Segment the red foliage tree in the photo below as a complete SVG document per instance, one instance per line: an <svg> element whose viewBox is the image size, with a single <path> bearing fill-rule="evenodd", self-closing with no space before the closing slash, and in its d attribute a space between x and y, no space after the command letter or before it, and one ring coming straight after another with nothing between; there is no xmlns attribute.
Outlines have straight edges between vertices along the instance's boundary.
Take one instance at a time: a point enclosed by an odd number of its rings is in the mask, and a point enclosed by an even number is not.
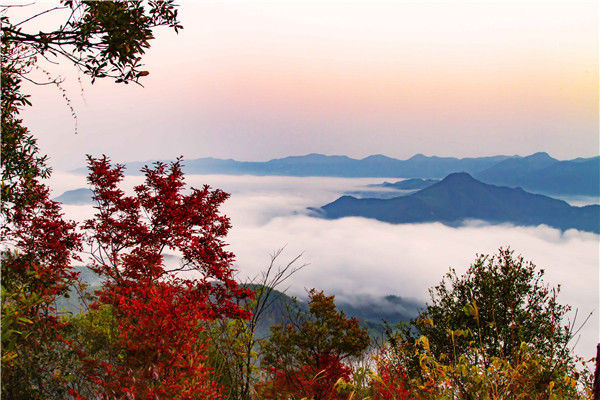
<svg viewBox="0 0 600 400"><path fill-rule="evenodd" d="M3 263L6 269L3 273L3 281L8 285L17 283L26 283L30 290L49 300L64 292L72 281L77 278L77 273L72 269L70 264L73 257L77 258L74 252L81 249L81 235L75 231L76 226L74 222L64 220L59 203L49 199L49 191L47 187L34 181L33 186L28 189L30 201L12 210L11 217L11 223L3 226L1 240L11 251L3 252ZM37 311L44 310L50 318L51 301L43 301ZM35 280L30 280L29 274L31 270L35 270Z"/></svg>
<svg viewBox="0 0 600 400"><path fill-rule="evenodd" d="M218 207L229 197L224 191L192 188L186 195L184 178L179 160L170 164L156 163L154 168L144 167L145 183L135 187L133 196L126 196L119 186L124 177L122 165L111 166L109 159L88 157L90 172L88 180L93 188L96 212L95 217L85 222L93 261L91 268L106 279L96 305L104 304L112 306L118 321L120 355L109 361L90 365L92 377L101 387L104 395L110 398L163 399L220 398L219 390L210 379L210 370L205 364L205 344L200 338L203 321L224 317L245 319L249 315L235 302L250 296L251 292L238 286L233 277L232 263L233 254L225 250L222 239L230 227L229 219L219 214ZM169 268L164 263L165 250L182 257L181 266Z"/></svg>
<svg viewBox="0 0 600 400"><path fill-rule="evenodd" d="M294 369L278 368L271 366L265 368L271 379L256 386L257 392L265 399L295 399L336 400L344 398L339 396L335 388L336 384L340 379L349 383L352 373L352 369L338 358L330 355L320 355L317 363L304 365L298 367Z"/></svg>
<svg viewBox="0 0 600 400"><path fill-rule="evenodd" d="M11 208L5 216L10 221L2 226L0 235L3 246L2 255L2 393L14 399L44 398L56 392L56 383L51 373L57 366L49 356L60 344L63 325L56 316L55 298L67 293L69 288L77 279L77 273L71 266L71 262L81 248L81 235L76 232L74 222L64 220L59 204L49 199L49 189L34 179L23 192L27 199Z"/></svg>
<svg viewBox="0 0 600 400"><path fill-rule="evenodd" d="M373 392L372 400L413 400L408 389L405 385L407 378L404 368L393 361L391 357L387 354L385 350L379 352L376 358L377 375L373 380L371 385Z"/></svg>

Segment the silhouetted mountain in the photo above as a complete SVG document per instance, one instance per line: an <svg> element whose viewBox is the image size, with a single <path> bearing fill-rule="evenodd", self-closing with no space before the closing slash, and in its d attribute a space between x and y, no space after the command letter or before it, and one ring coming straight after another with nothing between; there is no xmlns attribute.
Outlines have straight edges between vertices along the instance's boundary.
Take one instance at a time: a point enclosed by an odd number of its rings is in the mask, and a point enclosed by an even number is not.
<svg viewBox="0 0 600 400"><path fill-rule="evenodd" d="M432 185L440 181L436 179L430 179L413 178L391 183L386 181L381 184L377 184L369 185L371 187L376 187L391 188L401 190L418 190L423 189Z"/></svg>
<svg viewBox="0 0 600 400"><path fill-rule="evenodd" d="M95 291L101 288L103 279L97 274L85 266L81 265L79 266L73 266L73 269L78 272L78 279L83 285L72 286L67 293L56 298L55 306L57 311L67 311L73 314L88 310L86 309L93 301Z"/></svg>
<svg viewBox="0 0 600 400"><path fill-rule="evenodd" d="M585 159L581 158L568 161L559 161L550 157L547 153L537 153L528 157L507 159L474 176L487 183L512 187L522 187L527 190L552 194L564 194L579 195L600 196L600 157L589 158Z"/></svg>
<svg viewBox="0 0 600 400"><path fill-rule="evenodd" d="M476 175L476 178L488 183L501 184L503 185L509 183L506 181L513 181L529 173L534 170L538 170L549 166L559 161L546 154L541 152L526 157L518 158L512 158L504 160L480 173Z"/></svg>
<svg viewBox="0 0 600 400"><path fill-rule="evenodd" d="M370 156L362 159L355 159L345 156L330 156L319 154L302 155L271 160L265 163L251 162L230 162L227 168L228 172L235 169L241 174L301 176L375 177L411 177L430 178L441 177L455 171L481 171L507 158L506 156L458 159L454 158L424 157L413 157L408 160L399 160L381 155ZM188 163L188 171L197 173L207 166L206 161L193 160Z"/></svg>
<svg viewBox="0 0 600 400"><path fill-rule="evenodd" d="M336 299L336 303L337 307L345 312L348 316L357 318L362 325L368 328L370 335L374 337L383 335L384 331L384 321L392 326L396 325L400 322L408 322L411 318L415 318L424 307L424 304L408 299L393 295L389 295L384 297L358 297L350 301L344 301Z"/></svg>
<svg viewBox="0 0 600 400"><path fill-rule="evenodd" d="M453 173L438 183L410 195L386 200L378 199L359 199L349 196L344 196L333 202L313 211L319 216L331 219L352 216L371 218L386 222L400 223L439 222L451 225L460 224L469 219L483 220L492 223L512 223L516 225L528 225L535 226L544 224L563 230L572 228L599 233L600 229L600 206L596 205L581 207L574 207L565 202L542 195L529 193L520 188L515 189L486 184L475 179L467 173Z"/></svg>
<svg viewBox="0 0 600 400"><path fill-rule="evenodd" d="M411 194L418 190L422 189L438 182L440 180L434 179L409 178L401 181L391 183L386 181L380 184L375 184L365 185L369 188L377 188L377 190L370 189L366 190L356 190L343 192L345 193L342 194L358 198L365 198L388 199L394 198L399 196Z"/></svg>
<svg viewBox="0 0 600 400"><path fill-rule="evenodd" d="M394 198L403 195L414 193L414 190L409 190L402 192L397 189L392 188L388 190L361 190L347 191L342 194L358 198L366 198L389 199Z"/></svg>
<svg viewBox="0 0 600 400"><path fill-rule="evenodd" d="M596 157L585 159L578 159L558 162L540 170L533 171L524 177L521 182L522 186L530 190L541 191L549 193L561 194L565 193L574 194L579 194L595 196L600 196L600 157Z"/></svg>
<svg viewBox="0 0 600 400"><path fill-rule="evenodd" d="M75 205L90 204L92 201L92 196L93 192L87 188L77 188L79 189L71 190L67 191L53 199L64 204Z"/></svg>

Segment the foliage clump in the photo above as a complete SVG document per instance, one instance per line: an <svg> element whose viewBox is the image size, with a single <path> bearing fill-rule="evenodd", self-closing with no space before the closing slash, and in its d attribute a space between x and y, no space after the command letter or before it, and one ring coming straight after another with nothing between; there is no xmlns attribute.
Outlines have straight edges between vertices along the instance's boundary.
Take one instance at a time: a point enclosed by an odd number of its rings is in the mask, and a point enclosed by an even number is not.
<svg viewBox="0 0 600 400"><path fill-rule="evenodd" d="M333 296L328 296L313 289L309 292L309 315L296 311L287 326L277 325L271 328L271 337L262 346L262 364L267 375L267 380L258 386L258 392L263 399L277 399L290 398L294 399L311 398L316 400L337 399L337 392L334 386L339 380L349 380L352 370L344 361L352 357L359 357L368 346L370 341L365 328L360 327L356 318L347 318L343 312L336 309Z"/></svg>
<svg viewBox="0 0 600 400"><path fill-rule="evenodd" d="M542 282L544 272L509 249L501 249L497 255L479 255L463 276L459 276L452 268L439 285L430 290L431 299L419 317L389 335L390 353L407 371L410 386L420 398L435 399L445 396L463 399L514 399L579 398L583 382L589 377L576 369L582 360L574 355L569 343L577 332L574 320L570 325L563 320L571 307L559 303L557 298L560 287L552 288Z"/></svg>
<svg viewBox="0 0 600 400"><path fill-rule="evenodd" d="M513 362L517 360L523 342L535 347L540 354L562 359L568 351L566 346L571 336L568 325L562 325L569 306L559 304L557 300L561 287L552 288L543 282L544 271L507 248L500 249L497 255L478 255L475 261L463 275L459 276L455 269L451 269L440 284L430 289L431 300L420 317L421 321L431 320L432 324L422 323L414 325L419 333L428 337L432 353L437 356L444 354L452 356L454 352L469 357L474 361L478 358L486 365L492 357L501 357ZM476 353L469 343L473 341L478 345ZM458 329L462 331L448 335Z"/></svg>

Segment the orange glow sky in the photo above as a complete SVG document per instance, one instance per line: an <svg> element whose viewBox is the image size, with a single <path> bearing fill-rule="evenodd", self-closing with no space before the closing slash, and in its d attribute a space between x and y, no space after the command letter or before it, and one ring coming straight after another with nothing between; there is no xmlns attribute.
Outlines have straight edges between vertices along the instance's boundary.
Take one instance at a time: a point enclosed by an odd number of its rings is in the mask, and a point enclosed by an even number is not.
<svg viewBox="0 0 600 400"><path fill-rule="evenodd" d="M332 0L313 2L183 2L180 13L184 29L179 35L159 30L145 61L150 73L143 88L118 86L109 81L84 86L84 99L72 69L60 69L79 119L79 134L74 136L69 112L55 88L32 87L34 106L24 117L57 167L80 166L85 152L106 153L121 161L173 157L183 154L187 159L208 156L254 161L313 152L361 157L379 153L405 159L416 153L457 157L499 154L528 154L543 150L560 159L598 155L598 6L596 2L559 1L395 2L345 2Z"/></svg>

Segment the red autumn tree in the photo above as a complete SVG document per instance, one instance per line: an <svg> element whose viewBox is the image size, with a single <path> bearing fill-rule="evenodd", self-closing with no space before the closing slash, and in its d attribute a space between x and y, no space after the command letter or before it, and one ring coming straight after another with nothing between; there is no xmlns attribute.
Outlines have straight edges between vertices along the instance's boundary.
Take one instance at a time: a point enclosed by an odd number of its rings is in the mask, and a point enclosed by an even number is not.
<svg viewBox="0 0 600 400"><path fill-rule="evenodd" d="M336 309L333 296L327 296L313 289L309 293L309 316L299 311L297 316L291 318L291 323L285 327L277 326L271 328L271 337L263 346L263 367L269 378L266 382L258 385L257 390L264 399L298 399L331 400L339 398L334 385L341 379L349 382L352 369L344 362L347 358L360 356L368 346L370 341L365 328L360 327L355 317L348 319L343 312Z"/></svg>
<svg viewBox="0 0 600 400"><path fill-rule="evenodd" d="M413 400L406 386L407 378L406 373L403 366L396 362L394 362L394 358L390 355L390 349L382 349L375 358L377 373L372 379L371 386L373 393L372 400Z"/></svg>
<svg viewBox="0 0 600 400"><path fill-rule="evenodd" d="M64 220L59 204L49 199L49 190L34 179L22 192L27 199L9 210L1 230L2 252L2 396L13 399L35 399L58 395L63 387L53 373L60 366L54 355L62 345L61 338L63 325L56 316L55 298L67 293L69 288L77 279L77 273L70 264L81 244L81 237L75 230L75 223Z"/></svg>
<svg viewBox="0 0 600 400"><path fill-rule="evenodd" d="M233 254L225 250L223 239L230 227L229 219L219 213L219 207L228 197L227 193L207 187L186 191L180 160L170 164L156 163L154 168L144 168L145 182L134 188L135 195L127 196L119 186L124 177L122 165L111 166L109 159L88 157L90 172L88 179L94 191L96 215L84 224L89 233L87 238L93 260L91 268L106 279L95 305L111 305L119 324L118 355L109 360L88 364L93 378L107 398L164 399L220 398L219 390L209 377L210 371L205 364L205 344L200 338L202 322L222 317L247 318L247 313L238 306L236 301L250 296L251 292L238 286L232 275ZM181 264L170 268L164 262L165 251L181 257Z"/></svg>

